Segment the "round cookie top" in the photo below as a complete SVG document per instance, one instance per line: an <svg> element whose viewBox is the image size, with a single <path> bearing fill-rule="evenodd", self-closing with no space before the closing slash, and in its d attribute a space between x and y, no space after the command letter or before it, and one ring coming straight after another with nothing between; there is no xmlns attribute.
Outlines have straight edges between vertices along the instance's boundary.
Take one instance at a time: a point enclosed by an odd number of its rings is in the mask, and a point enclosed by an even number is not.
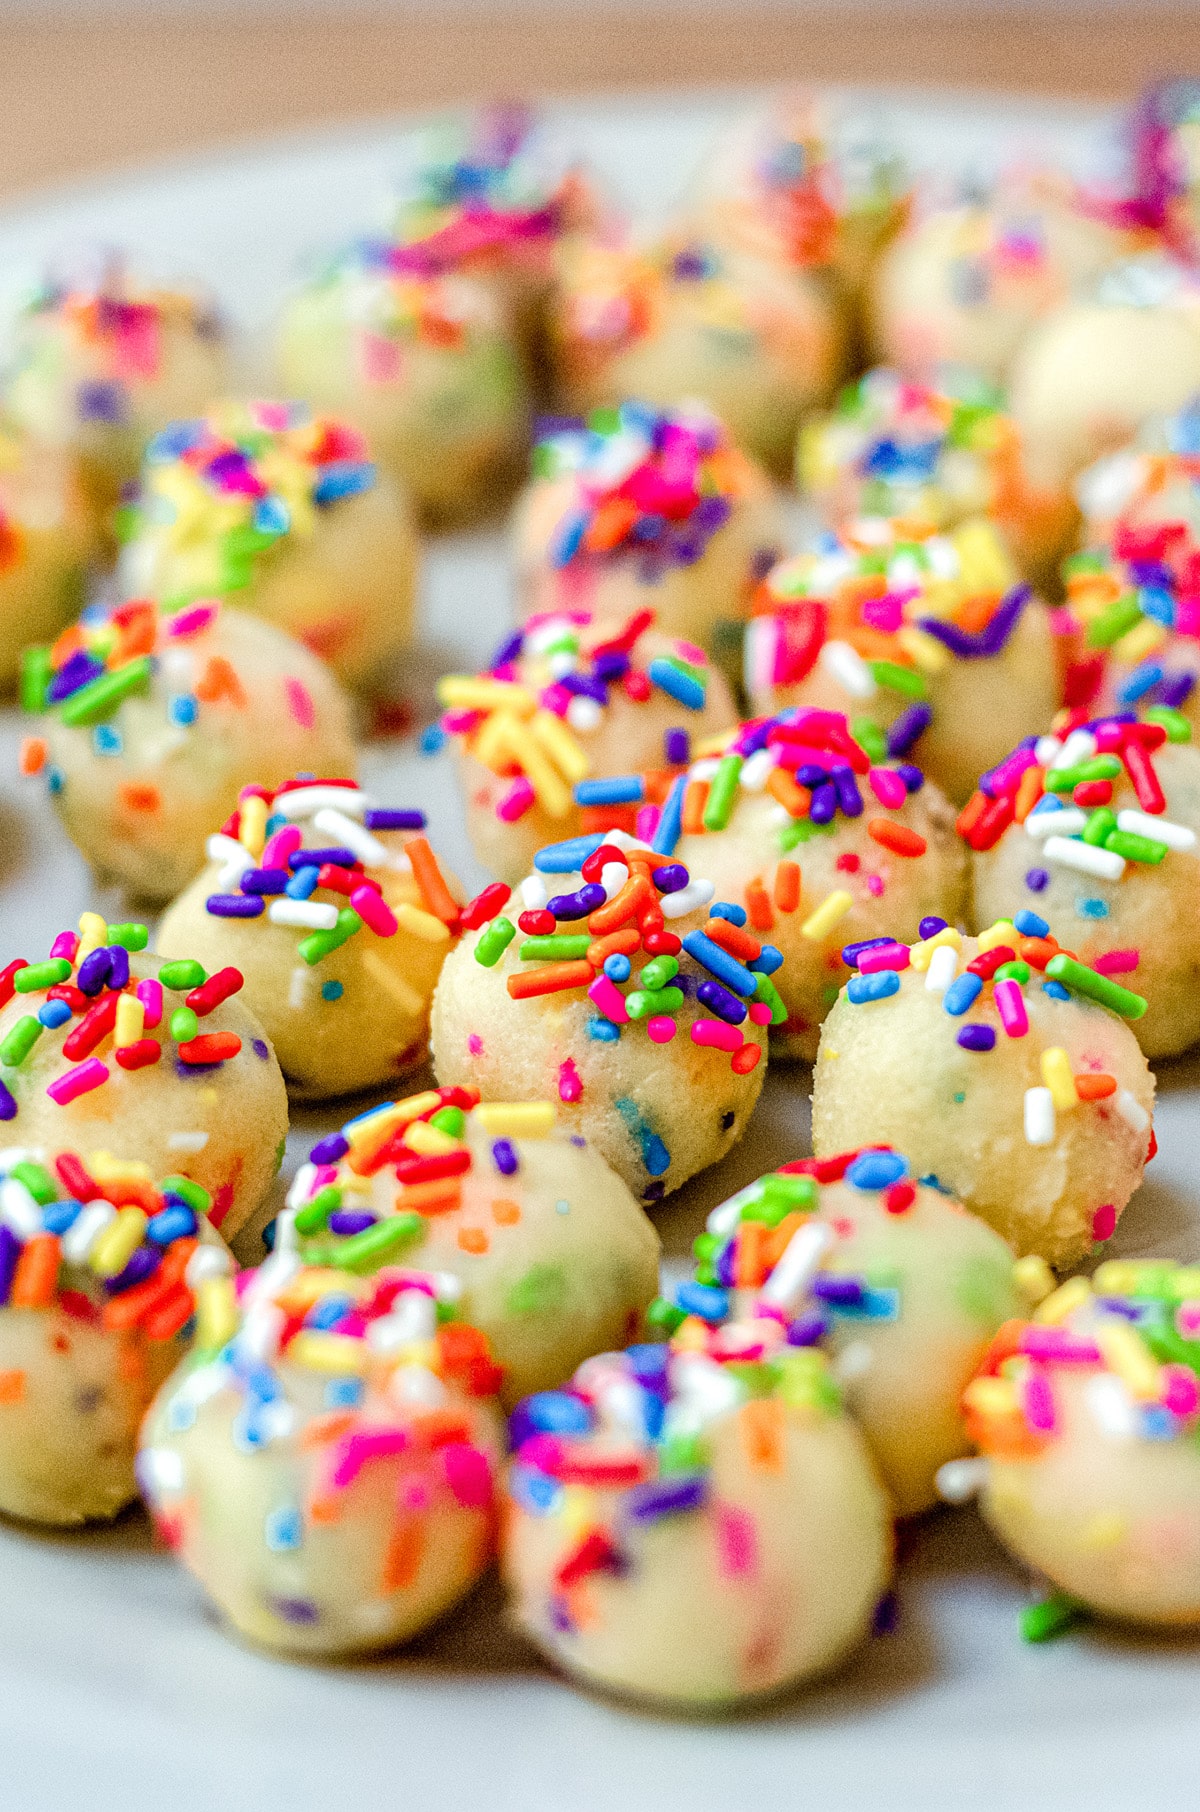
<svg viewBox="0 0 1200 1812"><path fill-rule="evenodd" d="M1066 703L1087 706L1106 688L1119 709L1132 708L1143 711L1166 709L1168 720L1192 700L1200 663L1200 551L1182 523L1119 524L1111 547L1091 548L1071 556L1063 565L1068 611L1081 631L1081 645L1065 679Z"/></svg>
<svg viewBox="0 0 1200 1812"><path fill-rule="evenodd" d="M480 286L454 275L414 267L412 248L388 240L362 239L341 249L320 268L300 294L338 289L345 293L346 322L353 327L357 342L357 370L370 387L401 384L405 373L402 351L415 346L451 354L466 351L479 337L501 332L500 317Z"/></svg>
<svg viewBox="0 0 1200 1812"><path fill-rule="evenodd" d="M617 694L623 702L677 710L679 723L663 731L663 764L677 768L689 758L688 720L705 711L712 672L706 653L682 639L648 649L643 639L653 630L655 612L644 608L621 623L599 619L586 610L536 614L502 643L488 669L478 676L447 675L438 682L437 695L445 710L427 747L447 737L457 739L470 754L513 782L496 804L496 816L513 823L536 802L556 816L565 816L573 788L593 772L587 738L602 726Z"/></svg>
<svg viewBox="0 0 1200 1812"><path fill-rule="evenodd" d="M179 1174L153 1182L147 1165L96 1151L84 1159L71 1149L57 1152L51 1160L44 1152L12 1147L0 1151L0 1305L25 1309L57 1306L67 1315L118 1334L136 1331L162 1342L180 1333L195 1313L195 1293L205 1278L225 1276L234 1268L230 1254L209 1232L208 1214L214 1203L208 1190ZM20 1375L2 1374L5 1402L22 1389Z"/></svg>
<svg viewBox="0 0 1200 1812"><path fill-rule="evenodd" d="M172 593L159 602L172 611L200 599L233 595L251 585L259 562L291 538L301 542L318 532L322 515L375 485L376 471L361 433L350 424L313 414L306 404L254 401L218 403L201 418L174 423L153 439L147 449L136 501L121 513L119 532L126 545L122 566L129 590L144 590L142 565L152 569L164 550L172 556Z"/></svg>
<svg viewBox="0 0 1200 1812"><path fill-rule="evenodd" d="M1083 1390L1072 1392L1070 1419L1086 1416L1099 1437L1136 1442L1195 1441L1200 1417L1200 1269L1164 1260L1109 1260L1090 1279L1074 1276L1045 1296L1029 1322L1008 1322L996 1337L981 1370L963 1395L971 1437L985 1455L1001 1459L1032 1459L1052 1450L1063 1431L1064 1403L1060 1393L1068 1382Z"/></svg>

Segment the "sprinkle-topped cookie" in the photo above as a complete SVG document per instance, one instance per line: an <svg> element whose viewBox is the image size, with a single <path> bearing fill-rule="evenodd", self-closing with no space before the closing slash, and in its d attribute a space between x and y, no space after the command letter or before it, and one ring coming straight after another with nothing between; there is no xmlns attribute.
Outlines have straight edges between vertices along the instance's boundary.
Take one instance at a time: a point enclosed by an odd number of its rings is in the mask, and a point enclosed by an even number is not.
<svg viewBox="0 0 1200 1812"><path fill-rule="evenodd" d="M1071 557L1064 566L1069 611L1083 635L1066 680L1066 699L1073 707L1109 702L1119 711L1161 712L1164 722L1173 725L1176 714L1185 713L1194 725L1197 702L1195 691L1200 665L1200 555L1182 524L1118 525L1112 548L1091 548Z"/></svg>

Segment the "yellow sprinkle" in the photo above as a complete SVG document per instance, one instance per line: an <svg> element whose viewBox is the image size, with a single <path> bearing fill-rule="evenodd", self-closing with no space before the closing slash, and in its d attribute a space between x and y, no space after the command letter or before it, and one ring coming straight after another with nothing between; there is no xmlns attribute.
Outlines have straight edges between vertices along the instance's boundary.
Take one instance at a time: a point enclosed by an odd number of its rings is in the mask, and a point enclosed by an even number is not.
<svg viewBox="0 0 1200 1812"><path fill-rule="evenodd" d="M962 940L961 934L955 927L946 927L931 937L910 947L910 966L919 973L927 970L934 951L939 947L950 946L957 950L961 950Z"/></svg>
<svg viewBox="0 0 1200 1812"><path fill-rule="evenodd" d="M551 1101L503 1103L493 1102L479 1104L473 1111L474 1117L491 1137L544 1138L553 1130L556 1122L556 1107Z"/></svg>
<svg viewBox="0 0 1200 1812"><path fill-rule="evenodd" d="M529 727L531 733L573 786L586 777L591 767L590 760L570 727L553 712L541 708L531 720Z"/></svg>
<svg viewBox="0 0 1200 1812"><path fill-rule="evenodd" d="M911 625L906 625L896 632L896 642L899 649L908 656L921 671L931 675L941 674L949 667L952 658L948 649L934 637Z"/></svg>
<svg viewBox="0 0 1200 1812"><path fill-rule="evenodd" d="M1136 1260L1107 1260L1097 1268L1092 1280L1093 1288L1098 1295L1111 1296L1122 1296L1136 1293L1140 1279L1142 1267Z"/></svg>
<svg viewBox="0 0 1200 1812"><path fill-rule="evenodd" d="M693 746L692 752L694 760L722 755L740 733L740 729L736 727L734 729L709 736L699 740Z"/></svg>
<svg viewBox="0 0 1200 1812"><path fill-rule="evenodd" d="M80 942L76 957L77 963L96 949L107 945L108 927L103 916L91 911L81 913L78 923Z"/></svg>
<svg viewBox="0 0 1200 1812"><path fill-rule="evenodd" d="M672 1348L681 1352L706 1352L711 1335L708 1325L698 1317L690 1316L677 1328L671 1339Z"/></svg>
<svg viewBox="0 0 1200 1812"><path fill-rule="evenodd" d="M1015 1262L1012 1273L1013 1282L1017 1290L1031 1305L1036 1305L1052 1294L1056 1287L1056 1280L1047 1262L1039 1255L1029 1255Z"/></svg>
<svg viewBox="0 0 1200 1812"><path fill-rule="evenodd" d="M312 1267L299 1272L275 1298L277 1305L287 1313L304 1313L323 1297L333 1292L340 1295L353 1294L359 1286L359 1280L344 1271L328 1267Z"/></svg>
<svg viewBox="0 0 1200 1812"><path fill-rule="evenodd" d="M402 902L391 907L399 928L424 941L432 943L441 943L450 940L449 928L439 919L432 914L407 902Z"/></svg>
<svg viewBox="0 0 1200 1812"><path fill-rule="evenodd" d="M1062 1325L1074 1311L1083 1306L1091 1297L1091 1287L1087 1278L1073 1277L1062 1284L1036 1308L1033 1319L1041 1324Z"/></svg>
<svg viewBox="0 0 1200 1812"><path fill-rule="evenodd" d="M1115 1546L1125 1539L1130 1527L1128 1517L1117 1511L1101 1512L1090 1518L1077 1533L1077 1539L1081 1547L1094 1551L1107 1549Z"/></svg>
<svg viewBox="0 0 1200 1812"><path fill-rule="evenodd" d="M977 940L978 948L981 953L1003 945L1010 945L1017 934L1012 919L1003 919L979 933Z"/></svg>
<svg viewBox="0 0 1200 1812"><path fill-rule="evenodd" d="M124 1049L140 1040L144 1033L145 1011L144 1003L134 994L122 994L118 999L114 1030L114 1044L117 1049Z"/></svg>
<svg viewBox="0 0 1200 1812"><path fill-rule="evenodd" d="M143 1210L135 1206L128 1206L119 1210L114 1220L105 1227L92 1246L88 1259L91 1269L101 1278L114 1278L125 1268L142 1239L148 1218Z"/></svg>
<svg viewBox="0 0 1200 1812"><path fill-rule="evenodd" d="M1112 654L1118 661L1136 663L1146 658L1164 643L1167 637L1167 629L1148 617L1137 624L1112 646Z"/></svg>
<svg viewBox="0 0 1200 1812"><path fill-rule="evenodd" d="M1050 1092L1056 1112L1066 1112L1077 1106L1079 1100L1070 1059L1065 1049L1061 1047L1050 1047L1042 1053L1040 1066L1043 1082Z"/></svg>
<svg viewBox="0 0 1200 1812"><path fill-rule="evenodd" d="M1103 1323L1095 1329L1094 1336L1109 1369L1117 1375L1135 1397L1144 1402L1155 1402L1160 1398L1162 1385L1160 1367L1131 1326L1117 1319Z"/></svg>
<svg viewBox="0 0 1200 1812"><path fill-rule="evenodd" d="M209 1277L200 1283L196 1291L196 1318L195 1345L201 1350L214 1351L224 1347L238 1330L239 1318L235 1288L231 1277Z"/></svg>
<svg viewBox="0 0 1200 1812"><path fill-rule="evenodd" d="M981 1376L974 1379L968 1384L963 1394L963 1405L976 1413L986 1416L1003 1416L1011 1413L1017 1409L1016 1391L1012 1383L1001 1377Z"/></svg>
<svg viewBox="0 0 1200 1812"><path fill-rule="evenodd" d="M540 804L553 817L560 818L568 816L573 803L571 792L562 779L557 769L544 753L543 749L527 728L513 718L507 720L504 729L504 743L508 752L519 765L532 786Z"/></svg>
<svg viewBox="0 0 1200 1812"><path fill-rule="evenodd" d="M852 908L853 897L847 890L837 889L827 895L805 921L801 928L802 936L813 941L819 941L829 933Z"/></svg>
<svg viewBox="0 0 1200 1812"><path fill-rule="evenodd" d="M266 801L256 794L251 794L240 803L238 839L246 850L254 857L260 856L264 846L268 810Z"/></svg>
<svg viewBox="0 0 1200 1812"><path fill-rule="evenodd" d="M951 537L959 557L961 583L969 590L976 593L992 591L1002 594L1010 589L1015 582L1014 569L994 528L990 523L980 518L961 525Z"/></svg>
<svg viewBox="0 0 1200 1812"><path fill-rule="evenodd" d="M426 1122L418 1121L410 1125L405 1137L405 1144L420 1155L439 1155L461 1149L461 1141Z"/></svg>
<svg viewBox="0 0 1200 1812"><path fill-rule="evenodd" d="M399 1010L410 1017L420 1017L425 1013L426 1003L422 997L392 966L383 956L376 951L367 948L362 950L361 959L364 972L380 986L391 994Z"/></svg>
<svg viewBox="0 0 1200 1812"><path fill-rule="evenodd" d="M287 1361L321 1372L342 1375L362 1373L366 1368L369 1352L364 1341L320 1330L306 1329L296 1335L287 1347Z"/></svg>
<svg viewBox="0 0 1200 1812"><path fill-rule="evenodd" d="M484 677L448 675L439 680L436 687L438 702L446 709L487 710L504 709L525 718L531 716L538 709L536 696L524 685Z"/></svg>
<svg viewBox="0 0 1200 1812"><path fill-rule="evenodd" d="M88 1155L86 1166L90 1174L98 1183L117 1184L129 1181L151 1181L150 1164L140 1160L120 1159L105 1150L98 1150Z"/></svg>
<svg viewBox="0 0 1200 1812"><path fill-rule="evenodd" d="M382 1142L397 1128L418 1119L421 1114L434 1110L441 1105L441 1098L436 1091L426 1091L400 1101L386 1104L369 1115L343 1127L342 1131L353 1151Z"/></svg>
<svg viewBox="0 0 1200 1812"><path fill-rule="evenodd" d="M508 771L511 758L509 752L509 729L513 726L519 727L515 714L497 711L490 715L480 727L469 746L474 757L497 773L503 775Z"/></svg>
<svg viewBox="0 0 1200 1812"><path fill-rule="evenodd" d="M571 1538L581 1538L596 1526L596 1497L592 1491L583 1486L567 1486L555 1510L555 1523Z"/></svg>

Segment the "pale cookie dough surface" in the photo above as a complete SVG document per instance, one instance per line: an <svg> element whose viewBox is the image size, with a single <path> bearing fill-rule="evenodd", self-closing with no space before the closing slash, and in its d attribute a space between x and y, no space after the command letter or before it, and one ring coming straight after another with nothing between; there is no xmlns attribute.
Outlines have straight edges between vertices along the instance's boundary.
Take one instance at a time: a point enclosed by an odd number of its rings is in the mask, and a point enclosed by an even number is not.
<svg viewBox="0 0 1200 1812"><path fill-rule="evenodd" d="M38 444L25 435L0 431L0 694L9 691L17 680L22 650L29 644L52 639L78 612L83 603L94 540L91 517L83 490L66 454Z"/></svg>

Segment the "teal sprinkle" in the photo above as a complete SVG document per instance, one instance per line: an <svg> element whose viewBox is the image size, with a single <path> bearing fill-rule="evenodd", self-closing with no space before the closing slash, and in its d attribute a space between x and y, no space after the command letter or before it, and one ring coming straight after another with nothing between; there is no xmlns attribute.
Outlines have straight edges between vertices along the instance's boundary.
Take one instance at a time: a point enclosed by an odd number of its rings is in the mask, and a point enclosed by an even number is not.
<svg viewBox="0 0 1200 1812"><path fill-rule="evenodd" d="M669 1167L671 1160L670 1152L660 1137L644 1119L636 1103L630 1097L621 1097L615 1103L616 1108L631 1135L638 1143L646 1170L653 1177L662 1176Z"/></svg>
<svg viewBox="0 0 1200 1812"><path fill-rule="evenodd" d="M1091 919L1103 919L1109 916L1110 909L1108 903L1101 898L1093 897L1079 897L1075 903L1076 915L1082 918Z"/></svg>
<svg viewBox="0 0 1200 1812"><path fill-rule="evenodd" d="M344 985L341 981L331 979L322 984L321 993L323 999L330 1002L334 1002L341 998L344 992Z"/></svg>

